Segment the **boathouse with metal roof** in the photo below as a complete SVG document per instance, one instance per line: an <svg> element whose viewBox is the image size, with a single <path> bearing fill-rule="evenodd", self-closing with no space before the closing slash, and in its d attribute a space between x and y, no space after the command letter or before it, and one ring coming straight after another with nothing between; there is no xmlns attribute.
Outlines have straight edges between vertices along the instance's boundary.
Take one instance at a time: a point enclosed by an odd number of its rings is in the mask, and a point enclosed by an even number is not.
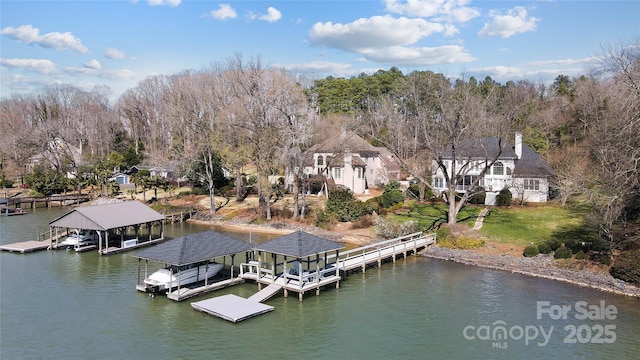
<svg viewBox="0 0 640 360"><path fill-rule="evenodd" d="M51 239L50 249L60 248L60 239L65 235L74 230L97 231L98 239L97 244L77 248L76 250L88 250L97 248L101 256L154 244L164 240L164 216L139 201L134 200L100 205L77 207L65 214L53 220L49 223ZM154 233L154 225L158 225L159 233Z"/></svg>
<svg viewBox="0 0 640 360"><path fill-rule="evenodd" d="M148 291L143 280L149 277L148 260L164 263L164 267L176 272L178 281L175 285L171 284L167 292L167 298L177 301L232 285L244 281L236 275L240 271L236 271L235 256L244 254L244 261L250 261L252 254L252 245L246 242L215 231L194 233L170 240L151 248L145 249L133 255L138 259L138 278L136 288L140 291ZM180 272L195 265L204 264L212 264L217 262L224 265L223 271L220 272L221 276L216 276L217 281L213 282L205 276L204 283L184 284L179 284ZM145 267L141 265L143 259Z"/></svg>

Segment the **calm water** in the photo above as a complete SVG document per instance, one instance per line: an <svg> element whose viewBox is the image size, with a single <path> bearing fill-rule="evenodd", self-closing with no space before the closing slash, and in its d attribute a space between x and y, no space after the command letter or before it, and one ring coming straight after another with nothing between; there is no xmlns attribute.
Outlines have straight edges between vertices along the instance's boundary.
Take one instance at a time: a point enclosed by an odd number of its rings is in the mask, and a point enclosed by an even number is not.
<svg viewBox="0 0 640 360"><path fill-rule="evenodd" d="M339 289L325 289L319 297L307 296L301 304L296 296L286 299L280 296L266 302L276 308L273 312L235 324L192 310L189 301L178 303L159 297L152 298L136 291L137 260L128 253L102 257L93 252L42 251L30 254L0 253L0 359L242 359L260 357L288 359L299 358L339 358L362 359L395 358L474 359L496 358L637 359L640 348L640 301L551 281L455 264L449 262L414 257L348 276ZM59 209L39 209L27 215L16 217L0 217L0 243L34 239L38 231L46 230L48 221L63 214ZM228 293L248 297L256 291L256 284L244 284L190 300L196 301ZM541 319L537 319L537 308L556 310L555 305L571 306L565 319L551 319L548 313L541 313ZM210 229L202 226L177 224L166 231L171 236ZM591 314L598 319L576 319L590 306L601 307L618 314ZM479 340L502 324L507 330L506 335L495 340ZM248 234L236 234L246 240ZM253 241L263 241L254 234Z"/></svg>

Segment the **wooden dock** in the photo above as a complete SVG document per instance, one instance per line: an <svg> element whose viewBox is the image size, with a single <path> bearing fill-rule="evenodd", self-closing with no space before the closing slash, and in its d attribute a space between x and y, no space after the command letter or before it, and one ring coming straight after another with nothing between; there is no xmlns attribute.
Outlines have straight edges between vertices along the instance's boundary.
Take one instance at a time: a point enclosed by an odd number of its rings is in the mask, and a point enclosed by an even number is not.
<svg viewBox="0 0 640 360"><path fill-rule="evenodd" d="M366 271L367 266L375 265L379 266L385 261L390 260L395 262L399 255L406 258L407 255L414 255L420 250L436 243L435 234L424 235L421 233L415 233L409 235L385 241L367 245L341 253L337 262L340 271L345 272L357 270ZM335 261L335 257L329 256L328 259Z"/></svg>
<svg viewBox="0 0 640 360"><path fill-rule="evenodd" d="M14 243L12 244L0 245L0 250L9 252L28 253L46 249L50 246L48 242L38 241L25 241L23 242Z"/></svg>
<svg viewBox="0 0 640 360"><path fill-rule="evenodd" d="M93 197L89 194L79 194L63 194L40 197L24 196L16 196L7 198L7 206L20 207L24 204L30 204L31 208L35 208L37 203L45 203L45 206L50 207L52 203L58 202L61 206L65 206L90 201Z"/></svg>

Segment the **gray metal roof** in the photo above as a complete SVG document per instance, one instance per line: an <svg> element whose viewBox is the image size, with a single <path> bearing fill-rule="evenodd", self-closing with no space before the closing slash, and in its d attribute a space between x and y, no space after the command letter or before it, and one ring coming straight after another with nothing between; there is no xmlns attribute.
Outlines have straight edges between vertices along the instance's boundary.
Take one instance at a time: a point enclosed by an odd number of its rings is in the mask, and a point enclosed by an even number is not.
<svg viewBox="0 0 640 360"><path fill-rule="evenodd" d="M286 256L301 258L310 256L321 253L343 249L343 245L333 241L300 231L292 233L255 246L254 249Z"/></svg>
<svg viewBox="0 0 640 360"><path fill-rule="evenodd" d="M102 205L78 207L67 213L51 221L48 225L52 226L81 229L103 231L117 228L163 220L164 216L140 202L134 200Z"/></svg>
<svg viewBox="0 0 640 360"><path fill-rule="evenodd" d="M162 262L172 265L180 266L208 260L221 256L229 255L251 250L252 246L248 243L214 231L205 231L207 232L193 233L165 242L139 252L133 255L134 257Z"/></svg>

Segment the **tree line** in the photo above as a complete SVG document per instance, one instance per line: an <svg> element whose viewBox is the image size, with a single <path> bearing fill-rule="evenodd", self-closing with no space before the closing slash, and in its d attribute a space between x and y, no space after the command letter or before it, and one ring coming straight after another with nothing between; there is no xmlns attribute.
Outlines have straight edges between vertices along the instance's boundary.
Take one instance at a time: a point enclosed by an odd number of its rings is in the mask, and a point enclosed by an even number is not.
<svg viewBox="0 0 640 360"><path fill-rule="evenodd" d="M490 136L506 140L499 145L505 147L516 131L523 133L524 142L546 158L555 171L554 187L561 205L576 200L590 206L593 214L592 225L607 240L637 239L640 208L640 41L603 47L599 66L586 75L575 78L559 75L551 85L511 80L502 85L489 77L449 79L432 71L415 71L404 74L395 67L349 78L329 77L312 81L296 81L283 70L264 66L259 57L244 58L241 53L201 70L149 77L124 93L113 104L108 101L109 88L98 88L88 91L66 85L47 87L31 94L13 96L0 102L0 156L3 177L27 177L29 159L49 149L53 140L80 148L84 161L79 165L65 150L49 155L45 160L47 168L62 174L74 172L87 164L106 173L118 167L125 168L143 162L157 166L176 165L181 173L203 182L209 191L213 212L221 165L233 172L237 200L243 197L243 170L249 165L255 167L257 177L255 185L266 219L271 217L271 204L276 193L268 177L288 173L294 180L294 218L303 218L306 212L304 181L302 173L306 150L341 128L354 131L375 145L387 147L396 156L405 172L418 179L423 190L432 189L431 178L434 164L444 170L443 156L445 151L455 149L465 140ZM447 182L449 188L443 195L449 206L449 223L455 223L457 214L473 194L455 196L455 184L465 171L463 165ZM488 165L497 158L486 158Z"/></svg>

